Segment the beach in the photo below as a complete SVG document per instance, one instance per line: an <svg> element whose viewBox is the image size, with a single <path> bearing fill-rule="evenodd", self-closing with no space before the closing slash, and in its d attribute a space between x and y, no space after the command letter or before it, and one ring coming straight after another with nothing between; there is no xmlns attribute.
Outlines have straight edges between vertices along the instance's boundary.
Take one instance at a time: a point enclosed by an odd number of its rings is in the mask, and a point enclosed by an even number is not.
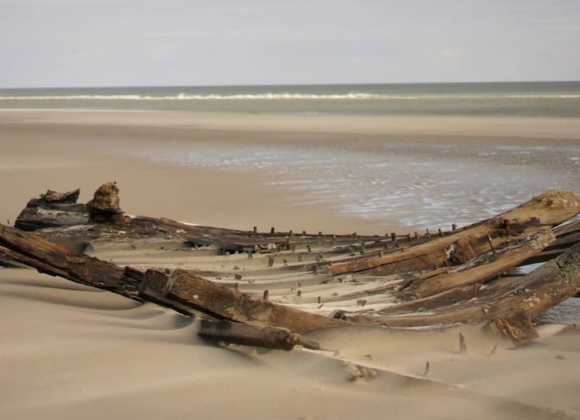
<svg viewBox="0 0 580 420"><path fill-rule="evenodd" d="M0 220L14 219L29 199L49 189L66 191L81 187L81 201L88 201L95 188L107 181L118 181L123 209L129 213L162 216L195 223L245 229L255 226L265 230L273 226L281 230L376 234L395 232L403 234L416 230L448 228L450 224L465 225L499 213L551 188L575 189L580 171L580 119L535 118L368 116L317 116L144 112L3 110L0 114L3 136L2 187L14 194L0 206Z"/></svg>
<svg viewBox="0 0 580 420"><path fill-rule="evenodd" d="M4 193L0 205L0 220L13 222L28 200L48 190L68 191L81 187L80 203L90 200L95 189L104 182L116 181L120 189L121 207L128 213L245 230L269 230L372 234L409 233L472 223L498 213L550 188L566 188L578 192L580 169L580 118L522 118L461 116L282 115L137 111L35 110L0 110L0 188ZM4 418L152 418L193 415L209 418L353 419L406 418L579 418L580 343L576 329L552 325L540 328L541 338L529 348L512 350L474 328L457 327L441 331L356 330L314 334L328 352L298 350L290 353L221 348L197 338L198 322L149 303L144 304L24 269L0 269L1 352L0 415ZM458 353L458 332L466 336L469 353Z"/></svg>

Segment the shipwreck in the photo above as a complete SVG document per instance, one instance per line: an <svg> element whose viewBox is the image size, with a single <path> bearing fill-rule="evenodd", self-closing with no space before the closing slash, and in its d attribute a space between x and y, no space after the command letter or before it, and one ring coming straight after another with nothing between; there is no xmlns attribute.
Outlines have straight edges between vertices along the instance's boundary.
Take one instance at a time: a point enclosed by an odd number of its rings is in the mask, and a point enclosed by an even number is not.
<svg viewBox="0 0 580 420"><path fill-rule="evenodd" d="M186 316L202 316L199 334L220 341L289 350L298 344L315 349L317 344L304 337L313 331L341 328L444 328L459 324L475 324L517 346L531 342L538 337L535 322L544 311L580 293L580 220L574 219L580 212L580 195L561 190L548 191L513 209L489 219L460 228L450 223L449 229L436 229L402 234L392 233L373 235L314 233L257 229L241 230L202 226L165 219L129 215L121 211L118 188L113 182L101 186L87 204L77 204L80 190L63 193L51 191L29 201L13 226L0 225L0 265L32 267L40 272L109 291L139 301L147 301L173 309ZM515 269L538 263L545 263L527 273Z"/></svg>

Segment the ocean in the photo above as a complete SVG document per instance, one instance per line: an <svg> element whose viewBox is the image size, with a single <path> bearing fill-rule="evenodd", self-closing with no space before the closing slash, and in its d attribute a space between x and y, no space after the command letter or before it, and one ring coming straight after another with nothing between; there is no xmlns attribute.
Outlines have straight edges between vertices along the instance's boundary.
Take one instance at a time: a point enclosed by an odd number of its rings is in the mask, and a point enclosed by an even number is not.
<svg viewBox="0 0 580 420"><path fill-rule="evenodd" d="M189 87L185 86L169 87L68 88L64 89L0 89L0 108L92 109L105 110L146 110L214 112L320 114L395 115L443 115L549 117L580 117L580 82L521 82L517 83L395 84L248 86Z"/></svg>

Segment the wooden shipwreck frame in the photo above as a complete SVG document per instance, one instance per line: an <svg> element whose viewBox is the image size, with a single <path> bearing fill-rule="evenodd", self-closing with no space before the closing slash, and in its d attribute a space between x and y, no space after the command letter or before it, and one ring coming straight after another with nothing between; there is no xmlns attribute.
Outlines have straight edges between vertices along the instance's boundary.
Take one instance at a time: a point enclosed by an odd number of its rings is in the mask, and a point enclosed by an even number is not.
<svg viewBox="0 0 580 420"><path fill-rule="evenodd" d="M476 324L518 346L539 337L533 323L541 313L580 292L580 221L572 219L580 213L580 196L568 191L552 190L493 218L460 228L428 230L424 233L369 235L295 232L259 231L256 227L247 231L201 226L171 220L127 215L120 209L117 185L110 183L100 187L89 204L77 204L80 190L64 193L50 191L29 202L12 227L0 224L0 266L24 265L48 274L113 292L140 301L149 301L175 310L187 316L203 313L199 334L228 342L288 350L298 344L317 347L302 336L318 330L361 326L391 328L444 327L459 324ZM521 274L513 269L541 262L546 263L527 274Z"/></svg>

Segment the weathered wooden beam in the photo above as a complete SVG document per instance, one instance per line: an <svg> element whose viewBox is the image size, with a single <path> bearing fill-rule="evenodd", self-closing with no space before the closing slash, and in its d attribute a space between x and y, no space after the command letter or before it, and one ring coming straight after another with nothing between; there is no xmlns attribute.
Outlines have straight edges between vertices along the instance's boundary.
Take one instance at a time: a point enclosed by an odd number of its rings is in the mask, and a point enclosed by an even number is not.
<svg viewBox="0 0 580 420"><path fill-rule="evenodd" d="M457 287L437 294L416 300L406 301L388 306L378 310L376 314L386 316L397 314L405 314L418 313L448 306L455 305L463 301L466 301L474 297L474 290L477 295L477 289L474 289L474 286L467 286L463 287Z"/></svg>
<svg viewBox="0 0 580 420"><path fill-rule="evenodd" d="M113 289L117 287L119 280L123 274L123 269L114 264L84 255L74 254L67 248L44 240L36 235L23 232L17 229L0 224L0 246L7 248L18 254L43 264L41 270L52 275L62 276L61 272L66 272L68 277L94 286L106 289ZM49 266L55 270L54 275L49 270Z"/></svg>
<svg viewBox="0 0 580 420"><path fill-rule="evenodd" d="M461 287L484 282L490 280L515 267L535 255L539 253L556 239L551 229L542 229L520 240L515 245L509 245L500 251L484 254L471 260L464 265L450 272L412 282L406 289L398 294L401 299L408 300L419 299L434 295L457 287Z"/></svg>
<svg viewBox="0 0 580 420"><path fill-rule="evenodd" d="M333 264L328 271L333 275L364 271L374 274L386 275L407 272L428 270L445 265L460 265L477 255L489 251L488 235L490 236L492 245L496 247L507 240L520 238L536 230L557 225L577 215L580 211L580 196L564 190L552 190L538 196L526 203L491 219L479 223L456 231L451 235L435 239L429 242L412 247L406 252L342 264Z"/></svg>
<svg viewBox="0 0 580 420"><path fill-rule="evenodd" d="M165 218L156 220L157 228L165 230L175 235L182 237L188 241L200 245L215 245L227 251L244 251L253 250L256 246L265 248L271 245L287 245L287 239L286 234L275 237L257 237L249 235L247 232L236 230L202 226L197 226L175 221Z"/></svg>
<svg viewBox="0 0 580 420"><path fill-rule="evenodd" d="M37 269L38 272L60 277L70 280L75 281L76 279L72 277L65 271L57 268L33 258L18 253L4 247L0 247L0 255L1 259L7 262L13 261L20 264Z"/></svg>
<svg viewBox="0 0 580 420"><path fill-rule="evenodd" d="M323 329L337 328L350 325L349 323L325 317L249 296L205 279L183 270L174 270L170 278L154 270L147 270L144 277L141 292L143 296L165 302L171 301L183 308L191 308L205 313L215 317L238 322L285 328L297 333L301 334Z"/></svg>
<svg viewBox="0 0 580 420"><path fill-rule="evenodd" d="M389 291L395 290L401 284L405 283L405 280L400 280L383 286L377 287L370 289L348 293L348 294L331 297L325 299L325 302L336 302L352 300L364 297L382 294Z"/></svg>
<svg viewBox="0 0 580 420"><path fill-rule="evenodd" d="M380 325L399 328L442 325L449 325L459 323L477 324L494 321L499 319L510 320L519 313L533 319L546 310L560 303L564 300L580 293L580 243L557 258L543 265L524 277L508 278L496 281L477 294L477 298L464 302L458 305L452 305L431 310L429 314L419 313L415 314L391 316L375 316L357 315L347 318L352 321L372 325Z"/></svg>
<svg viewBox="0 0 580 420"><path fill-rule="evenodd" d="M76 204L76 199L64 199L61 201L46 201L42 196L38 199L31 199L16 219L14 227L26 231L33 231L53 227L70 226L87 224L89 219L88 210L84 204Z"/></svg>
<svg viewBox="0 0 580 420"><path fill-rule="evenodd" d="M271 327L264 327L221 320L201 319L198 335L220 342L224 342L231 344L245 345L280 350L290 351L301 342L301 337L297 334L293 333L286 329Z"/></svg>
<svg viewBox="0 0 580 420"><path fill-rule="evenodd" d="M45 194L41 194L39 198L34 198L30 200L17 218L15 224L16 228L27 231L33 231L45 228L87 224L89 219L89 212L85 204L76 204L80 194L80 188L72 191L64 193L48 190Z"/></svg>
<svg viewBox="0 0 580 420"><path fill-rule="evenodd" d="M572 246L580 242L580 233L573 233L568 235L560 237L553 242L540 253L536 255L531 257L520 264L522 266L544 262L548 261L560 255ZM556 229L554 229L554 233L556 233Z"/></svg>
<svg viewBox="0 0 580 420"><path fill-rule="evenodd" d="M559 238L573 233L576 233L580 232L580 219L569 223L563 224L555 228L554 227L554 232L557 237Z"/></svg>

